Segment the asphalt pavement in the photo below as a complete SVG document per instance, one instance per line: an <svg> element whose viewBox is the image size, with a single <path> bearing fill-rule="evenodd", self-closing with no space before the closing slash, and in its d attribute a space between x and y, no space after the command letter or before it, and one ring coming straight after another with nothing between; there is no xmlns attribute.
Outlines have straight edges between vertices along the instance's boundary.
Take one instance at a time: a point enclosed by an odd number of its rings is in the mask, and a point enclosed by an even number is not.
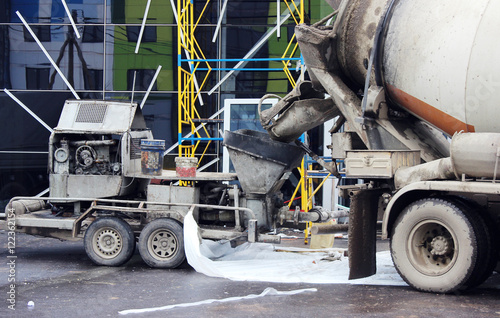
<svg viewBox="0 0 500 318"><path fill-rule="evenodd" d="M496 274L480 287L466 293L444 295L418 292L408 287L376 286L338 284L296 284L237 281L208 277L195 271L187 264L172 270L153 269L144 264L137 252L127 264L121 267L96 267L86 256L82 242L65 242L54 239L37 237L17 233L15 254L8 254L7 241L7 232L0 231L1 252L0 285L4 299L0 304L0 317L209 317L456 317L500 317L500 275ZM152 308L170 306L153 312L122 315L125 310ZM270 289L277 292L253 298L248 296L261 294ZM386 242L379 242L378 248L387 248ZM279 294L292 291L298 294ZM337 246L346 242L338 240ZM300 239L295 244L304 244ZM287 240L287 245L294 244Z"/></svg>

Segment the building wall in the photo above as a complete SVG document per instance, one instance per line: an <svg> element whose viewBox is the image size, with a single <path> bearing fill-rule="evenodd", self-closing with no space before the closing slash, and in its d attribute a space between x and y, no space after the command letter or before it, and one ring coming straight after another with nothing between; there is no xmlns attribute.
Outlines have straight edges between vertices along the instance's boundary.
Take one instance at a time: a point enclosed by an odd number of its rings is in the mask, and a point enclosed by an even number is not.
<svg viewBox="0 0 500 318"><path fill-rule="evenodd" d="M55 127L64 99L74 98L39 47L25 30L15 11L19 11L38 35L49 54L55 60L82 99L111 99L130 100L133 92L135 102L141 101L158 65L163 66L155 86L148 99L143 111L148 124L156 138L165 139L167 148L177 141L177 26L169 0L152 0L148 16L147 27L138 55L134 53L137 34L143 18L146 1L128 0L66 0L83 38L77 39L60 0L1 0L0 6L0 88L7 88L51 127ZM0 140L0 200L7 200L14 195L33 195L47 186L46 169L48 131L1 91L0 96L0 131L3 136ZM206 58L242 58L276 21L276 0L229 0L217 42L212 41L223 0L211 0L198 24L196 38ZM259 98L268 92L284 96L291 88L284 72L265 71L253 72L241 71L212 95L205 94L224 76L225 72L214 72L207 80L202 96L205 104L199 110L202 115L208 117L220 108L226 98ZM272 36L254 57L281 57L293 33L294 20L290 19L281 28L281 37ZM306 22L313 23L333 10L324 0L305 0ZM282 62L251 62L246 67L259 68L277 68ZM201 12L206 4L206 0L194 0L195 12ZM137 73L136 86L132 87L133 70ZM236 63L222 62L219 67L231 67ZM219 155L221 148L214 146L215 155ZM281 2L281 11L285 10L285 4ZM220 127L213 127L216 133Z"/></svg>

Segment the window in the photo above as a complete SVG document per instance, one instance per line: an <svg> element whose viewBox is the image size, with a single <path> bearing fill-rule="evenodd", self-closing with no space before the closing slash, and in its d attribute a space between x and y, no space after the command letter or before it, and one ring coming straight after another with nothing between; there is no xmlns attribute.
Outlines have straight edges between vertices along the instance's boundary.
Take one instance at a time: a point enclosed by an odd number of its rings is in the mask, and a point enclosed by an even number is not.
<svg viewBox="0 0 500 318"><path fill-rule="evenodd" d="M87 90L102 90L103 88L103 70L92 69L88 69L88 74L84 74L84 88Z"/></svg>
<svg viewBox="0 0 500 318"><path fill-rule="evenodd" d="M83 37L82 41L84 42L91 43L99 43L104 41L104 28L103 26L95 25L85 25L84 28L83 33Z"/></svg>
<svg viewBox="0 0 500 318"><path fill-rule="evenodd" d="M35 26L30 26L33 32L41 42L49 42L51 41L51 37L50 26L48 25L33 25ZM23 27L24 39L25 42L35 42L35 40L30 33L26 27Z"/></svg>
<svg viewBox="0 0 500 318"><path fill-rule="evenodd" d="M260 116L258 110L258 104L261 99L225 99L224 104L224 130L235 131L241 129L247 129L265 132L265 131L260 122ZM231 161L230 162L229 154L225 146L223 149L223 172L234 172L234 168ZM262 110L268 109L278 102L278 99L273 98L271 99L267 99L262 105Z"/></svg>
<svg viewBox="0 0 500 318"><path fill-rule="evenodd" d="M156 42L157 40L157 31L156 26L145 26L145 27L141 41L142 43L149 42ZM127 36L128 41L131 42L137 42L139 35L141 26L126 26Z"/></svg>
<svg viewBox="0 0 500 318"><path fill-rule="evenodd" d="M152 69L131 69L127 71L127 90L132 90L132 86L134 81L134 72L136 72L135 86L134 91L146 91L149 87L149 86L153 79L156 70ZM157 91L157 83L155 82L152 89L153 91Z"/></svg>
<svg viewBox="0 0 500 318"><path fill-rule="evenodd" d="M49 80L50 68L26 68L26 88L29 89L49 89Z"/></svg>

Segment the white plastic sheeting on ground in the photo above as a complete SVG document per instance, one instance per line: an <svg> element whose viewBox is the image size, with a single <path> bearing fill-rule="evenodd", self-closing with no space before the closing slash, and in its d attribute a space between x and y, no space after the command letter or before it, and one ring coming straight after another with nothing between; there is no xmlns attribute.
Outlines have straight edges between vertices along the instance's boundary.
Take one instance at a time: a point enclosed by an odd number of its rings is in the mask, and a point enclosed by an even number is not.
<svg viewBox="0 0 500 318"><path fill-rule="evenodd" d="M286 283L309 283L386 285L401 286L407 284L400 278L393 265L389 251L377 252L377 274L366 278L354 280L348 280L348 259L344 257L337 261L321 260L329 255L324 252L313 252L307 249L296 248L287 250L300 251L300 253L292 252L277 252L275 245L263 243L245 243L233 249L228 242L222 243L206 240L199 240L198 227L190 211L184 220L184 240L186 255L188 262L196 271L212 277L218 277L241 281L260 281ZM279 247L280 251L287 249Z"/></svg>
<svg viewBox="0 0 500 318"><path fill-rule="evenodd" d="M223 303L241 300L252 299L268 296L293 295L308 292L315 292L318 290L316 288L312 288L302 289L287 291L279 291L273 288L268 287L260 294L252 294L245 296L239 296L220 299L209 299L196 302L188 303L183 303L164 306L160 307L156 307L140 309L132 309L120 311L119 314L123 315L130 314L141 314L151 312L173 309L174 308L181 308L197 306L206 304L217 303Z"/></svg>

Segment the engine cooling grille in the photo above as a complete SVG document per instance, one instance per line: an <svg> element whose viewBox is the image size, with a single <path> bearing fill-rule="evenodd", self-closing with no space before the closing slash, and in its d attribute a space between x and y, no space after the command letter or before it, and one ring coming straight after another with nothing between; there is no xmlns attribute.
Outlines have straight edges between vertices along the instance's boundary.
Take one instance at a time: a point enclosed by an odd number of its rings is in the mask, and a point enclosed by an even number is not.
<svg viewBox="0 0 500 318"><path fill-rule="evenodd" d="M131 140L131 144L130 159L132 160L137 159L141 159L141 149L140 145L141 141L141 138L132 138Z"/></svg>
<svg viewBox="0 0 500 318"><path fill-rule="evenodd" d="M103 123L106 113L108 106L104 103L81 103L79 106L78 112L76 117L75 122L84 123Z"/></svg>

